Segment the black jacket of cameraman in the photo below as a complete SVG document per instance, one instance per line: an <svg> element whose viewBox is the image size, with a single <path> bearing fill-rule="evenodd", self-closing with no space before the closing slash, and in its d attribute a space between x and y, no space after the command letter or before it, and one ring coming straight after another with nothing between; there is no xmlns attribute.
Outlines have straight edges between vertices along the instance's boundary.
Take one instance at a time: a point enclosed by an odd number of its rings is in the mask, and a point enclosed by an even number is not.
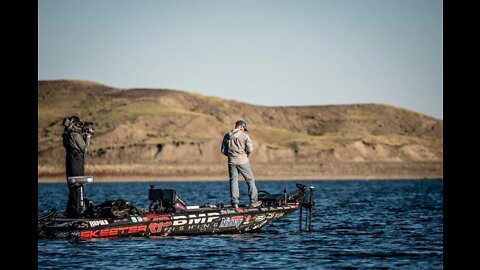
<svg viewBox="0 0 480 270"><path fill-rule="evenodd" d="M85 136L86 140L80 133L70 130L66 130L63 134L63 144L66 150L66 167L67 177L74 176L84 176L84 155L87 150L88 142L89 137Z"/></svg>

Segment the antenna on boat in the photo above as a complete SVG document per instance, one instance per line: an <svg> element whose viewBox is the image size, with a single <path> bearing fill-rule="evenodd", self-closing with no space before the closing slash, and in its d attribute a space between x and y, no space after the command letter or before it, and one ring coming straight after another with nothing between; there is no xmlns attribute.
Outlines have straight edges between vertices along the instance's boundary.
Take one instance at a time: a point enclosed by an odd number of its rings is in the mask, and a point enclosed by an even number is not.
<svg viewBox="0 0 480 270"><path fill-rule="evenodd" d="M309 218L308 227L308 231L311 231L312 227L312 212L314 204L314 186L310 186L309 207L308 206Z"/></svg>
<svg viewBox="0 0 480 270"><path fill-rule="evenodd" d="M297 186L303 194L303 199L300 201L299 206L300 207L299 212L300 213L299 224L300 231L302 230L303 208L305 208L305 228L307 231L311 231L312 227L312 212L314 204L314 186L310 186L310 192L309 196L306 192L306 186L302 184L297 184Z"/></svg>

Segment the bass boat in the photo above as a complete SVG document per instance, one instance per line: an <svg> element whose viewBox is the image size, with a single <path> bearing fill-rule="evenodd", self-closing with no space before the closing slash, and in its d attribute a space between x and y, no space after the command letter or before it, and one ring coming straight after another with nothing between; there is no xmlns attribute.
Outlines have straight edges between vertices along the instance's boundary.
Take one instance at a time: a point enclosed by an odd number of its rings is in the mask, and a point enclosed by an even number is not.
<svg viewBox="0 0 480 270"><path fill-rule="evenodd" d="M77 214L73 216L58 212L55 208L51 210L46 214L38 217L38 238L72 238L81 239L104 238L133 237L148 237L211 234L243 233L257 231L263 227L299 209L300 215L300 231L302 227L302 209L305 208L305 226L307 230L311 230L311 221L314 202L313 194L314 186L309 187L311 192L307 195L307 187L302 184L296 184L297 190L292 193L287 193L285 189L283 193L271 194L265 191L259 191L260 206L240 205L237 209L230 205L186 205L180 198L175 189L161 189L150 186L147 198L151 201L149 208L137 208L125 200L106 201L96 207L89 199L83 198L83 185L94 181L92 176L68 177L68 184L78 185L80 190L80 199L77 203Z"/></svg>

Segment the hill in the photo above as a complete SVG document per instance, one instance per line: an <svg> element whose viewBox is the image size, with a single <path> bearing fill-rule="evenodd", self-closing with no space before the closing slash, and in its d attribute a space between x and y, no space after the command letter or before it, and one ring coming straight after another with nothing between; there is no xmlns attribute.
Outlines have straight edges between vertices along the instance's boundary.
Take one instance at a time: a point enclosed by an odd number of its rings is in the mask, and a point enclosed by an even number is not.
<svg viewBox="0 0 480 270"><path fill-rule="evenodd" d="M224 134L233 127L236 120L243 119L249 124L249 132L254 144L254 152L250 158L256 179L338 179L443 178L443 121L413 111L382 104L364 104L313 106L288 106L274 107L260 106L183 91L164 89L118 89L88 81L38 81L38 179L64 179L65 153L61 141L62 121L65 116L77 115L84 121L94 121L96 130L86 160L86 173L100 179L228 179L225 157L220 152L220 145Z"/></svg>

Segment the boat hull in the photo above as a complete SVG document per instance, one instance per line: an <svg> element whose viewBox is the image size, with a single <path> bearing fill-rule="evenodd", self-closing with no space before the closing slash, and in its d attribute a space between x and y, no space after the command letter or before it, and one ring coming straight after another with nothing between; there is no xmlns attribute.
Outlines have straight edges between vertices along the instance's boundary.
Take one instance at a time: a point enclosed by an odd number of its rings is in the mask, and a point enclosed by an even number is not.
<svg viewBox="0 0 480 270"><path fill-rule="evenodd" d="M152 237L167 236L213 234L242 233L256 231L268 224L281 218L293 212L298 209L300 203L289 203L281 206L266 206L255 208L241 208L236 210L232 207L224 208L201 208L188 210L181 212L155 214L137 215L132 215L122 218L87 218L75 219L52 215L42 223L42 228L39 227L39 238L76 238L81 239L104 238L133 237Z"/></svg>

